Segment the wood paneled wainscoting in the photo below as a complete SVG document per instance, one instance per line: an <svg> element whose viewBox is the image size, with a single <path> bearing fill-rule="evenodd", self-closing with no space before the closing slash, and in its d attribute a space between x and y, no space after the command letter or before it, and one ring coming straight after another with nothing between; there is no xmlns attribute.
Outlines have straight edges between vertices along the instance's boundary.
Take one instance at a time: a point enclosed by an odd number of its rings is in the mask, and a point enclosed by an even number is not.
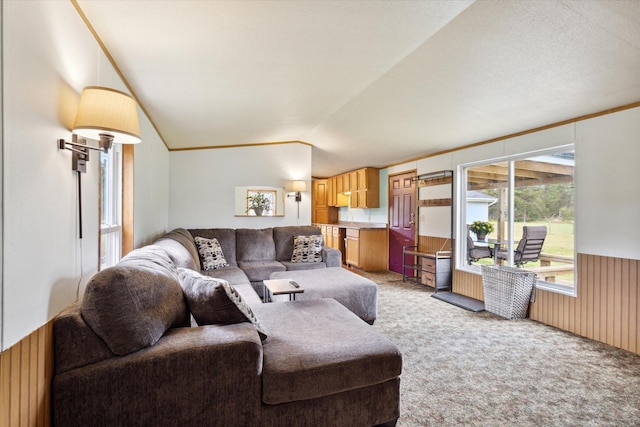
<svg viewBox="0 0 640 427"><path fill-rule="evenodd" d="M535 302L531 304L530 318L539 322L626 350L640 355L640 260L627 259L583 254L577 254L577 296L575 297L538 289ZM482 279L480 275L454 269L453 278L453 289L456 293L483 300Z"/></svg>
<svg viewBox="0 0 640 427"><path fill-rule="evenodd" d="M449 239L437 237L429 236L425 236L419 235L417 243L419 252L434 253L437 251L446 251L455 246L455 241L452 240L450 247Z"/></svg>
<svg viewBox="0 0 640 427"><path fill-rule="evenodd" d="M53 373L53 320L49 322L0 354L0 427L28 426L47 427L51 425L51 384Z"/></svg>

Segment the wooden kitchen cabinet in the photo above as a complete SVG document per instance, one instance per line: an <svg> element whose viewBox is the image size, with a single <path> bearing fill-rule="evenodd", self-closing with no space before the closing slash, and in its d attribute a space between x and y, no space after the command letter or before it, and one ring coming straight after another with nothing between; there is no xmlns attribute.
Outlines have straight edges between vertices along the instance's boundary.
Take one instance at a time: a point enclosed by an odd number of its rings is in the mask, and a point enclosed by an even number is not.
<svg viewBox="0 0 640 427"><path fill-rule="evenodd" d="M328 206L328 179L315 179L312 184L312 223L332 223L337 222L338 215L337 208Z"/></svg>
<svg viewBox="0 0 640 427"><path fill-rule="evenodd" d="M342 264L345 264L345 228L342 226L326 224L314 224L320 228L323 239L323 245L339 250L341 253L341 260Z"/></svg>
<svg viewBox="0 0 640 427"><path fill-rule="evenodd" d="M335 185L336 193L342 193L346 190L343 189L343 182L342 175L338 175L333 177L331 177L335 179Z"/></svg>
<svg viewBox="0 0 640 427"><path fill-rule="evenodd" d="M332 207L341 207L348 206L352 208L380 208L379 181L379 169L367 167L328 178L325 190L326 194L327 206ZM350 196L343 193L351 193Z"/></svg>
<svg viewBox="0 0 640 427"><path fill-rule="evenodd" d="M328 193L328 197L327 198L329 207L344 207L349 205L349 196L344 194L343 187L342 189L343 181L341 174L340 176L335 176L328 178L328 185L327 189Z"/></svg>
<svg viewBox="0 0 640 427"><path fill-rule="evenodd" d="M328 229L329 227L325 225L319 225L315 224L320 228L321 232L322 237L323 235L323 244L326 246L328 246Z"/></svg>
<svg viewBox="0 0 640 427"><path fill-rule="evenodd" d="M327 225L326 228L326 234L324 234L325 238L324 239L324 245L329 247L333 247L333 227Z"/></svg>
<svg viewBox="0 0 640 427"><path fill-rule="evenodd" d="M379 182L379 170L374 168L364 168L351 172L355 174L356 183L355 188L351 191L350 204L350 208L376 208L380 207Z"/></svg>
<svg viewBox="0 0 640 427"><path fill-rule="evenodd" d="M326 245L332 248L336 249L340 251L342 255L342 263L345 264L345 228L336 226L332 227L327 227L332 229L332 235L330 243L332 244Z"/></svg>
<svg viewBox="0 0 640 427"><path fill-rule="evenodd" d="M340 250L343 252L344 251L344 247L345 229L341 227L335 226L332 227L332 243L330 247Z"/></svg>
<svg viewBox="0 0 640 427"><path fill-rule="evenodd" d="M327 202L328 206L332 207L336 207L337 205L337 195L336 180L336 176L328 178L327 195Z"/></svg>
<svg viewBox="0 0 640 427"><path fill-rule="evenodd" d="M357 190L366 190L370 188L379 188L379 170L374 168L363 168L356 171L357 173Z"/></svg>
<svg viewBox="0 0 640 427"><path fill-rule="evenodd" d="M350 199L349 204L350 208L358 208L363 207L363 204L361 203L362 195L357 194L362 192L354 191L352 191L350 195Z"/></svg>
<svg viewBox="0 0 640 427"><path fill-rule="evenodd" d="M354 229L346 229L345 250L345 263L350 266L360 267L360 230Z"/></svg>
<svg viewBox="0 0 640 427"><path fill-rule="evenodd" d="M358 175L357 171L353 171L349 172L349 190L350 192L357 191L358 189Z"/></svg>
<svg viewBox="0 0 640 427"><path fill-rule="evenodd" d="M364 228L346 228L345 251L345 263L350 266L358 268L367 271L382 271L388 269L388 258L387 253L388 239L387 228L368 229Z"/></svg>
<svg viewBox="0 0 640 427"><path fill-rule="evenodd" d="M342 192L349 192L351 187L350 184L350 175L349 173L345 173L341 175L342 181Z"/></svg>
<svg viewBox="0 0 640 427"><path fill-rule="evenodd" d="M379 207L379 191L369 190L360 190L351 193L350 202L350 208L372 208Z"/></svg>

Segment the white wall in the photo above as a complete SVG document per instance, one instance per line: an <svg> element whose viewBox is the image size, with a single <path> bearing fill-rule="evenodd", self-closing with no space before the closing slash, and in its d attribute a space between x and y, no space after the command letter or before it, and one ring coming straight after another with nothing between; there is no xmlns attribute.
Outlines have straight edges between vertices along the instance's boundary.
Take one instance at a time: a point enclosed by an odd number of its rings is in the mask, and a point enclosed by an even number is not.
<svg viewBox="0 0 640 427"><path fill-rule="evenodd" d="M4 213L3 198L0 196L0 351L3 351L3 304L3 294L2 283L4 274L3 261L3 235ZM0 189L3 185L3 150L3 121L4 119L3 104L4 103L0 102ZM0 99L4 99L3 90L3 73L3 55L0 53ZM0 28L0 52L3 45L3 32ZM0 0L0 23L3 15L3 2Z"/></svg>
<svg viewBox="0 0 640 427"><path fill-rule="evenodd" d="M135 146L134 162L134 247L139 247L151 243L167 230L169 221L170 155L166 147L147 119L143 120L141 116L141 131L144 136L143 142Z"/></svg>
<svg viewBox="0 0 640 427"><path fill-rule="evenodd" d="M578 251L584 253L634 259L640 259L640 228L638 224L640 217L640 168L638 164L640 160L640 107L578 123L576 131L576 230Z"/></svg>
<svg viewBox="0 0 640 427"><path fill-rule="evenodd" d="M430 206L426 207L418 208L417 216L419 225L418 234L424 236L431 236L445 238L451 238L451 207L447 206ZM419 200L438 199L442 199L451 198L451 186L447 184L442 185L428 186L418 189Z"/></svg>
<svg viewBox="0 0 640 427"><path fill-rule="evenodd" d="M311 220L311 146L301 143L273 144L257 146L170 152L170 194L169 227L200 228L225 227L234 228L262 228L289 225L309 225ZM285 187L285 194L290 193L291 180L306 180L308 192L303 193L300 205L300 219L297 218L297 207L293 198L285 197L285 217L236 217L234 213L235 186L262 186Z"/></svg>
<svg viewBox="0 0 640 427"><path fill-rule="evenodd" d="M4 0L2 21L3 83L3 128L4 256L2 328L3 332L2 349L7 348L45 323L76 298L98 267L98 157L94 155L82 177L83 239L78 238L78 198L77 175L71 169L71 152L57 149L56 139L63 138L69 140L79 97L83 87L90 85L101 85L124 90L123 84L69 1L47 1L29 2ZM150 181L168 170L168 156L145 117L140 115L143 143L136 149L136 167L143 163L144 171L136 172L136 183ZM136 194L136 224L141 235L152 234L151 227L166 228L168 187L167 181L160 180L150 186L160 198L150 208L144 194ZM155 170L147 164L157 159L160 169ZM147 151L154 151L153 158L141 160Z"/></svg>
<svg viewBox="0 0 640 427"><path fill-rule="evenodd" d="M428 158L417 161L418 175L443 170L457 170L458 165L521 153L526 153L575 142L576 170L574 179L576 188L576 250L581 253L633 259L640 259L640 227L636 226L640 210L640 169L637 164L640 157L640 108L635 108L546 130ZM412 169L413 163L393 167L399 169ZM426 228L422 214L419 218L421 230Z"/></svg>

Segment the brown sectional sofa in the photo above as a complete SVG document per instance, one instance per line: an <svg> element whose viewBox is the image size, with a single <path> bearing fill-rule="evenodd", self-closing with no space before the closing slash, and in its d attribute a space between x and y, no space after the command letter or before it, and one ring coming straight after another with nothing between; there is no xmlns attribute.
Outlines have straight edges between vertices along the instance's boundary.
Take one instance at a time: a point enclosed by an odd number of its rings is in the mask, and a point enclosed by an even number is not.
<svg viewBox="0 0 640 427"><path fill-rule="evenodd" d="M53 417L55 426L149 426L164 425L187 426L355 426L394 425L399 415L399 378L402 367L402 357L397 346L337 301L327 298L263 304L255 291L261 291L258 280L283 269L301 267L289 265L292 236L316 231L312 228L282 227L272 229L274 249L249 248L251 240L258 245L269 245L268 232L224 229L208 230L173 230L153 244L131 252L117 265L96 274L87 287L84 298L65 309L54 321L54 344ZM228 280L252 309L259 327L250 322L194 326L179 280L179 268L200 271L199 258L193 242L193 235L216 234L230 265L219 271L205 272ZM321 268L333 265L335 255L326 250ZM267 333L263 341L257 330Z"/></svg>

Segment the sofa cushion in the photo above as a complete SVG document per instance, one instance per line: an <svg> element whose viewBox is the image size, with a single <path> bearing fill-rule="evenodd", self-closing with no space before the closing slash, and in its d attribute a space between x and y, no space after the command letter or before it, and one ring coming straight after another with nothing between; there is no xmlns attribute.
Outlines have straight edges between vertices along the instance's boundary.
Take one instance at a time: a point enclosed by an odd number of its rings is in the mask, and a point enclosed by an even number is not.
<svg viewBox="0 0 640 427"><path fill-rule="evenodd" d="M324 262L302 263L303 262L280 261L283 264L287 271L311 270L323 269L327 268L327 264Z"/></svg>
<svg viewBox="0 0 640 427"><path fill-rule="evenodd" d="M268 228L264 229L236 229L236 241L237 245L236 249L238 262L245 261L276 261L276 256L275 245L273 237L273 228ZM247 275L251 278L250 274Z"/></svg>
<svg viewBox="0 0 640 427"><path fill-rule="evenodd" d="M195 239L196 244L200 257L202 269L209 271L225 267L229 265L226 260L222 249L217 239L216 238L208 239L200 236L196 236Z"/></svg>
<svg viewBox="0 0 640 427"><path fill-rule="evenodd" d="M214 270L202 270L199 272L203 275L216 278L225 280L231 284L232 286L236 286L240 284L249 284L250 280L242 269L237 266L229 266L221 268Z"/></svg>
<svg viewBox="0 0 640 427"><path fill-rule="evenodd" d="M262 340L266 339L267 335L252 310L244 301L238 292L227 281L202 275L192 270L180 268L178 272L181 285L190 311L198 325L219 324L234 324L248 321L255 325Z"/></svg>
<svg viewBox="0 0 640 427"><path fill-rule="evenodd" d="M95 333L102 338L113 353L117 355L124 355L155 344L169 327L189 326L189 315L178 279L177 270L167 253L159 246L151 245L133 251L123 258L116 266L108 268L96 274L87 285L82 304L82 316Z"/></svg>
<svg viewBox="0 0 640 427"><path fill-rule="evenodd" d="M314 236L298 236L294 237L293 252L291 259L291 263L317 263L322 262L321 252L322 248L322 235L316 235Z"/></svg>
<svg viewBox="0 0 640 427"><path fill-rule="evenodd" d="M163 248L169 255L176 267L180 267L189 268L197 271L201 269L200 264L199 254L192 235L185 228L177 228L167 233L153 243Z"/></svg>
<svg viewBox="0 0 640 427"><path fill-rule="evenodd" d="M276 260L281 261L291 261L293 252L294 238L296 236L302 236L321 235L321 231L319 227L311 226L285 226L281 227L273 227L273 236L276 249Z"/></svg>
<svg viewBox="0 0 640 427"><path fill-rule="evenodd" d="M263 303L262 297L258 295L251 283L241 283L243 284L233 285L234 288L242 298L247 305L252 308L258 305L262 305Z"/></svg>
<svg viewBox="0 0 640 427"><path fill-rule="evenodd" d="M236 230L227 228L212 228L210 229L190 229L188 230L194 238L199 236L210 239L216 238L220 245L225 256L227 263L231 266L237 266L236 249Z"/></svg>
<svg viewBox="0 0 640 427"><path fill-rule="evenodd" d="M269 278L272 272L285 271L286 267L282 263L275 261L240 261L239 266L247 275L251 282L259 282Z"/></svg>
<svg viewBox="0 0 640 427"><path fill-rule="evenodd" d="M269 340L263 343L264 360L263 373L263 403L274 404L312 399L382 383L401 375L402 359L399 348L377 330L360 319L333 299L323 299L264 304L254 309L262 323L270 332Z"/></svg>

